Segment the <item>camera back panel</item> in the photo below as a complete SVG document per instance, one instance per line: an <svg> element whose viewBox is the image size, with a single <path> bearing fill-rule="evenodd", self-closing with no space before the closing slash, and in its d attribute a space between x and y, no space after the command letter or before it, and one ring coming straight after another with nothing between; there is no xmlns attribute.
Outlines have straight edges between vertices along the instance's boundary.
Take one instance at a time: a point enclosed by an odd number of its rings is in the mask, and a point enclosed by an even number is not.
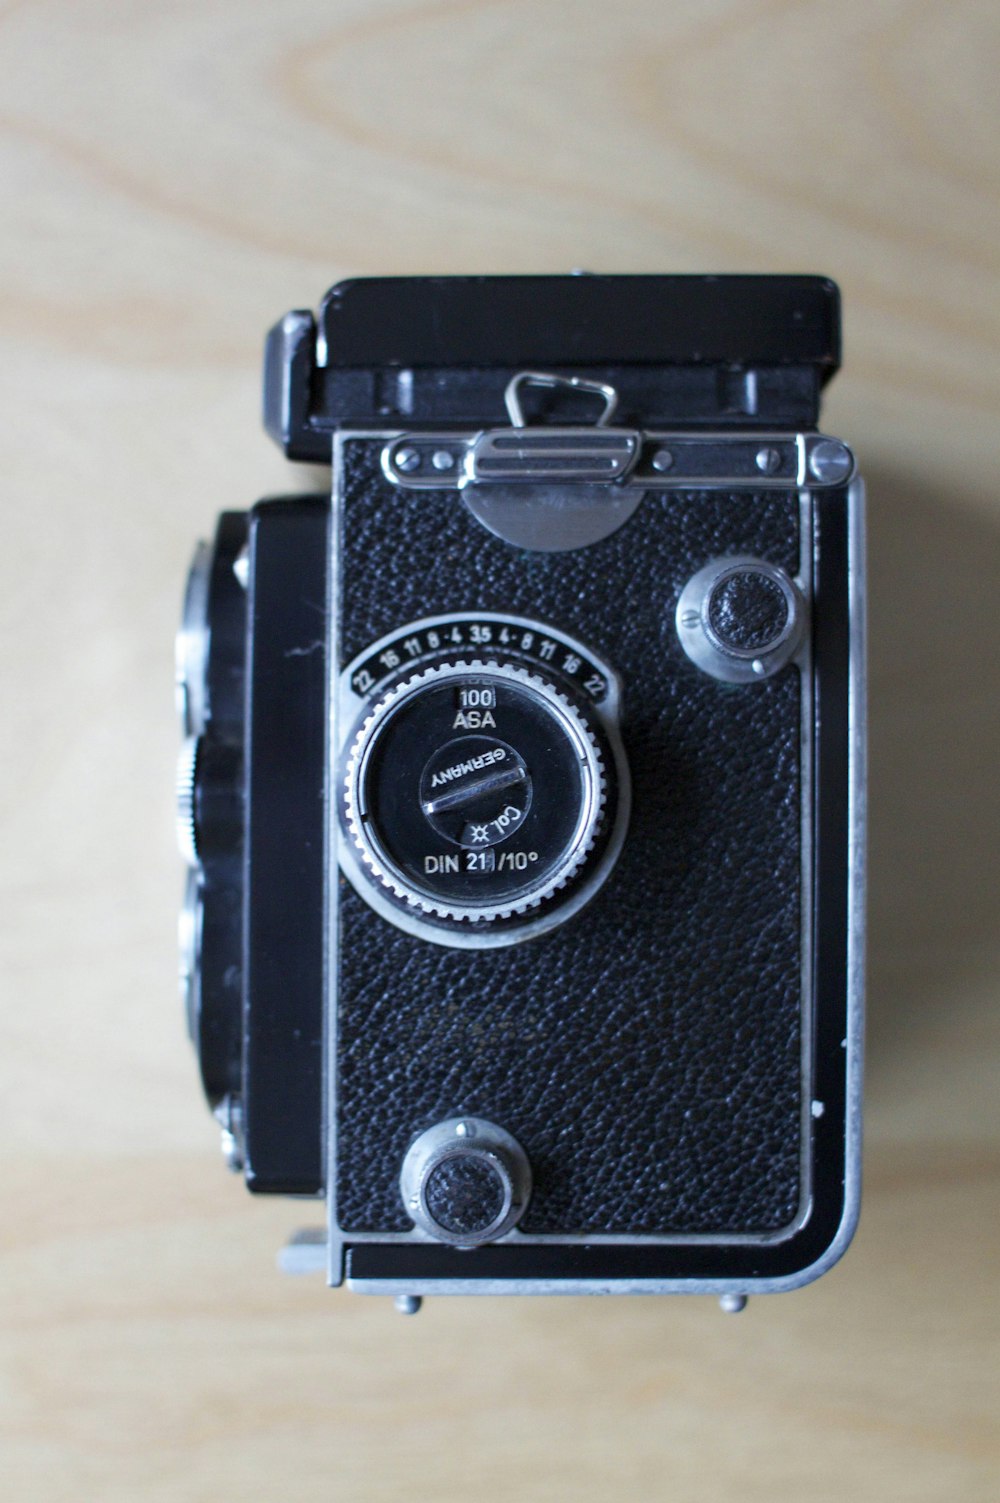
<svg viewBox="0 0 1000 1503"><path fill-rule="evenodd" d="M634 788L631 827L611 877L583 911L553 932L501 950L448 949L389 926L355 891L341 888L336 917L335 1078L337 1219L344 1232L410 1234L412 1227L398 1193L399 1167L412 1136L440 1120L467 1114L502 1122L522 1144L533 1166L534 1191L519 1231L526 1235L769 1235L795 1224L805 1189L803 1086L809 987L803 969L802 686L796 665L751 687L725 685L697 670L679 647L673 618L685 581L710 559L729 553L753 554L798 575L803 554L798 493L650 492L624 527L587 549L527 554L487 532L453 490L401 492L388 484L379 461L385 437L341 439L336 479L339 669L375 641L422 617L476 610L537 620L589 643L617 668L624 685L623 739Z"/></svg>

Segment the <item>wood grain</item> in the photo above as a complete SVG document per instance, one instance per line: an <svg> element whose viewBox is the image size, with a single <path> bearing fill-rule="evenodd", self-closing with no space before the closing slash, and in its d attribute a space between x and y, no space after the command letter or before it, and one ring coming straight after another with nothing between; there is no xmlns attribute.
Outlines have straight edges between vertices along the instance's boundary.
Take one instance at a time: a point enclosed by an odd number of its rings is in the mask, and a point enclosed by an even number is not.
<svg viewBox="0 0 1000 1503"><path fill-rule="evenodd" d="M591 0L200 0L23 0L0 6L0 286L2 737L0 1128L5 1213L0 1238L0 1483L14 1503L312 1499L713 1499L991 1503L1000 1493L996 1268L1000 1159L995 1073L1000 912L997 864L1000 524L997 475L1000 19L986 0L674 0L606 6ZM173 919L181 886L168 809L174 753L170 648L187 556L218 510L318 480L286 464L257 430L259 340L273 318L346 274L569 269L825 271L842 283L846 365L830 393L825 425L853 441L870 476L872 581L872 925L866 1200L856 1246L823 1282L728 1320L699 1300L438 1300L407 1322L384 1304L277 1277L272 1255L309 1207L252 1202L218 1165L174 996Z"/></svg>

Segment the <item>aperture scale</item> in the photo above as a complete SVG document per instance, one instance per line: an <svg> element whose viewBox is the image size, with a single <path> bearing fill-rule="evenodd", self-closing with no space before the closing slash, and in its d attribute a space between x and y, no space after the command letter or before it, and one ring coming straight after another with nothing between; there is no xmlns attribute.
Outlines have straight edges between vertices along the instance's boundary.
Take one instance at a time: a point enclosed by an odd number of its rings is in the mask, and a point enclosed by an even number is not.
<svg viewBox="0 0 1000 1503"><path fill-rule="evenodd" d="M481 612L446 615L415 622L381 639L354 660L345 676L352 692L360 699L367 699L384 684L412 667L457 653L482 655L487 652L566 678L583 697L597 705L608 695L611 674L581 644L541 623L516 616Z"/></svg>

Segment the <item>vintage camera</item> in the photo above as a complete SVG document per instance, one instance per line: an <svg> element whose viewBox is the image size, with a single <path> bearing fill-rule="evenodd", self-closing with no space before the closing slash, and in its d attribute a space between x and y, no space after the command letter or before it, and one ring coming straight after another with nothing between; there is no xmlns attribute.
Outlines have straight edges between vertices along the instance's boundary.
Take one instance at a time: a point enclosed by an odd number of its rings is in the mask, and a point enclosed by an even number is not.
<svg viewBox="0 0 1000 1503"><path fill-rule="evenodd" d="M363 279L334 286L318 314L290 313L267 338L265 425L290 458L332 464L331 496L291 496L225 515L193 561L177 651L184 747L180 773L180 837L191 867L181 940L189 1025L228 1158L252 1191L325 1199L326 1228L298 1234L283 1261L415 1309L425 1293L713 1292L737 1310L750 1292L787 1290L827 1270L852 1237L859 1197L864 821L863 493L850 449L816 430L820 393L839 361L839 292L819 276L574 276Z"/></svg>

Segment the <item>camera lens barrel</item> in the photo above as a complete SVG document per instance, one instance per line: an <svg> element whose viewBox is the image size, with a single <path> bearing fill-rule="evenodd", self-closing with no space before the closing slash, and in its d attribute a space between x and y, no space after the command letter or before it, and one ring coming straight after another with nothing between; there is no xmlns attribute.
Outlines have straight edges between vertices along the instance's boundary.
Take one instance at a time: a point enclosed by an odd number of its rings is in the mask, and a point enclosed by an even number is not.
<svg viewBox="0 0 1000 1503"><path fill-rule="evenodd" d="M180 978L189 1031L197 1049L203 1086L213 1109L226 1099L236 1103L240 1092L244 811L243 729L246 650L246 591L235 568L248 539L246 514L227 513L220 517L213 543L198 543L189 573L181 625L176 642L176 699L184 739L177 767L176 802L178 844L189 869L180 927Z"/></svg>

